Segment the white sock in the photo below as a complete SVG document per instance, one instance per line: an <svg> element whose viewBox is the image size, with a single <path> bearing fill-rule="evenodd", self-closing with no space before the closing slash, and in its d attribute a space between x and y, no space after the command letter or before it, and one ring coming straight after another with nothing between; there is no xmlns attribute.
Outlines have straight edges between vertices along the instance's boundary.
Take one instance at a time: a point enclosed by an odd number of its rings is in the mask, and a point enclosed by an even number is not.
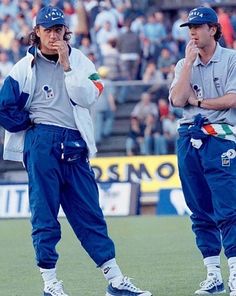
<svg viewBox="0 0 236 296"><path fill-rule="evenodd" d="M101 267L101 269L106 280L109 281L110 284L111 282L114 287L118 287L121 282L123 278L123 275L117 263L115 258L112 259L104 263Z"/></svg>
<svg viewBox="0 0 236 296"><path fill-rule="evenodd" d="M220 266L220 256L210 256L212 257L207 257L203 259L205 267L206 265L207 271L207 277L211 277L216 276L219 281L222 281L222 278Z"/></svg>
<svg viewBox="0 0 236 296"><path fill-rule="evenodd" d="M55 281L57 280L56 277L56 268L48 269L40 268L40 272L43 279L45 285L49 282Z"/></svg>
<svg viewBox="0 0 236 296"><path fill-rule="evenodd" d="M228 259L228 263L230 275L230 279L232 277L236 277L236 257L232 257Z"/></svg>

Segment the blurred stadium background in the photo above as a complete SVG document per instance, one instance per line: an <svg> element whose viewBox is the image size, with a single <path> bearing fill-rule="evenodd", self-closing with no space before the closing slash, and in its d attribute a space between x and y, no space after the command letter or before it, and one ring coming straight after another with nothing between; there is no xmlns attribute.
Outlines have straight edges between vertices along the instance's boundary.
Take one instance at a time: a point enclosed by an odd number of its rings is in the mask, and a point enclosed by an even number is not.
<svg viewBox="0 0 236 296"><path fill-rule="evenodd" d="M71 0L39 0L35 1L1 0L0 5L0 87L12 67L25 53L29 45L27 36L32 30L36 13L44 4L57 5L64 11L67 23L72 33L71 45L78 48L94 62L104 82L106 90L96 105L93 116L98 153L91 163L95 171L101 194L101 202L106 215L155 214L167 211L182 215L189 212L184 203L179 182L175 154L178 120L181 116L181 109L170 107L168 100L168 90L173 77L173 71L177 60L184 56L185 46L189 39L188 31L178 26L186 20L190 8L201 5L210 6L216 10L223 28L223 35L220 41L223 46L236 48L236 1L224 0L153 1L143 0L136 1L128 0L108 0L104 1L88 0L81 1ZM0 216L25 216L29 214L21 212L21 206L12 206L11 200L27 200L27 190L25 184L19 188L10 184L27 183L27 176L21 163L2 161L4 130L0 126L0 181L2 185L0 189ZM123 204L122 197L126 196L126 208L118 208Z"/></svg>
<svg viewBox="0 0 236 296"><path fill-rule="evenodd" d="M189 10L196 6L205 5L213 7L217 12L223 28L223 36L220 41L223 46L236 49L236 0L174 0L151 1L145 0L109 0L103 1L87 0L81 1L71 0L33 1L1 0L0 5L0 87L13 66L25 53L29 45L27 36L31 32L35 16L42 5L49 4L58 6L64 10L68 25L73 34L70 43L84 52L95 64L106 86L106 91L96 106L93 117L96 128L95 134L98 150L96 157L90 160L96 175L100 193L100 203L107 218L111 234L117 244L118 256L125 271L137 278L141 286L145 286L152 291L154 295L190 295L202 278L202 268L200 257L194 246L194 239L190 229L189 210L185 204L179 180L175 150L178 120L181 116L181 110L172 108L168 101L168 89L173 78L173 70L177 60L184 56L185 45L188 41L188 32L179 28L180 23L185 21ZM0 263L0 296L27 296L39 294L41 284L34 266L32 249L29 237L30 233L27 187L27 176L21 163L5 161L2 158L4 131L0 125ZM98 277L93 265L78 246L64 218L63 212L60 213L64 239L59 246L61 257L59 272L65 281L69 283L68 290L73 295L100 295L105 287L102 277ZM155 132L148 134L146 128L152 126Z"/></svg>

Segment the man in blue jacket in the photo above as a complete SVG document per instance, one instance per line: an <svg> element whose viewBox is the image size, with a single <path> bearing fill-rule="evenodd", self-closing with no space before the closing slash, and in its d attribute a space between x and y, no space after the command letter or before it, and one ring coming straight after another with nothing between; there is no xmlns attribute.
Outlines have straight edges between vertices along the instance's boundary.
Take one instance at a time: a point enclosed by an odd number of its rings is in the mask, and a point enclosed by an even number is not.
<svg viewBox="0 0 236 296"><path fill-rule="evenodd" d="M0 93L0 124L7 130L4 146L4 158L17 161L23 160L29 179L29 198L31 214L33 244L35 249L37 264L40 270L44 283L44 296L68 296L63 290L62 282L57 280L56 273L56 265L58 258L56 246L61 237L61 230L57 216L61 205L67 218L77 237L91 258L102 271L109 284L106 292L107 296L123 295L132 296L150 296L151 292L138 290L131 282L129 278L124 277L116 262L114 243L108 236L106 223L99 205L98 191L94 175L89 163L88 157L96 152L93 129L90 114L90 108L96 101L103 88L102 84L93 64L78 50L68 45L70 33L65 23L63 11L55 7L48 6L41 9L36 18L36 26L30 36L32 45L29 49L27 55L15 65L5 81Z"/></svg>

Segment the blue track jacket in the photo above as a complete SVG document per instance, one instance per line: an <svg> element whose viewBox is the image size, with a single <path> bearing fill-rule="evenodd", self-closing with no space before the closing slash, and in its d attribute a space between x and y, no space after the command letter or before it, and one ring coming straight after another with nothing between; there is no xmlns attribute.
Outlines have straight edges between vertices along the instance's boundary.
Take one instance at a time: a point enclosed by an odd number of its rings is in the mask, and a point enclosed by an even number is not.
<svg viewBox="0 0 236 296"><path fill-rule="evenodd" d="M26 56L16 63L5 80L0 92L0 125L4 127L6 131L5 136L3 157L5 160L22 161L23 159L24 138L26 129L30 127L31 123L28 112L33 96L36 82L35 67L34 67L37 56L37 48L34 46L29 48ZM73 113L77 127L86 143L88 147L91 156L97 152L94 137L93 125L90 113L92 107L102 90L103 86L97 73L94 64L79 50L74 48L70 48L70 54L69 58L72 71L65 73L65 82L67 90L73 106Z"/></svg>

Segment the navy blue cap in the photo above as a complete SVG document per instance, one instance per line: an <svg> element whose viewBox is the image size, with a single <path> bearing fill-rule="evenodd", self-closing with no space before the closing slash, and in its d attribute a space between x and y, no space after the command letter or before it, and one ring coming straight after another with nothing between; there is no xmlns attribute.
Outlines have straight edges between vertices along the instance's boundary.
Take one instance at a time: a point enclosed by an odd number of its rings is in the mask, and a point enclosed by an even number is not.
<svg viewBox="0 0 236 296"><path fill-rule="evenodd" d="M62 10L56 7L50 6L45 6L39 11L36 17L36 26L39 25L44 27L45 28L49 28L58 25L62 25L66 26L64 14Z"/></svg>
<svg viewBox="0 0 236 296"><path fill-rule="evenodd" d="M192 25L211 24L211 23L213 24L218 23L218 17L216 13L212 8L206 7L200 7L196 8L193 8L195 9L191 10L188 16L188 22L181 24L180 27L182 27Z"/></svg>

